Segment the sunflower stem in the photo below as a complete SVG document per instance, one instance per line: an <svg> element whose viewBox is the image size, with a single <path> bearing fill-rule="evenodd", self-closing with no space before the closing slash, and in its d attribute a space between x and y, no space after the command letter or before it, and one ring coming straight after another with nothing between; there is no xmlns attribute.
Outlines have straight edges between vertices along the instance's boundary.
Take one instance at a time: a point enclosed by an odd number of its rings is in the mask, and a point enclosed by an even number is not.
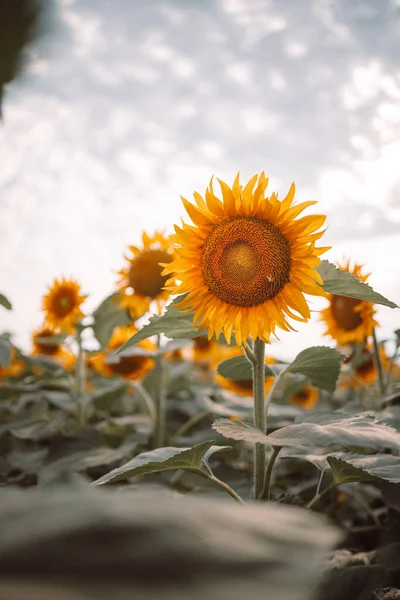
<svg viewBox="0 0 400 600"><path fill-rule="evenodd" d="M78 394L80 411L80 420L81 424L85 424L86 420L86 375L85 356L85 352L83 348L82 336L82 332L84 328L79 322L76 327L76 340L78 348L77 366L76 375L76 385Z"/></svg>
<svg viewBox="0 0 400 600"><path fill-rule="evenodd" d="M330 484L325 488L321 491L316 492L315 496L314 496L306 506L306 508L310 509L314 507L319 501L323 496L331 490L335 488L338 484L334 482Z"/></svg>
<svg viewBox="0 0 400 600"><path fill-rule="evenodd" d="M154 448L164 447L165 442L166 418L166 407L163 381L164 377L163 360L161 352L157 352L155 360L155 375L154 398L156 409L156 418L154 430ZM161 336L157 335L157 349L160 350L161 346Z"/></svg>
<svg viewBox="0 0 400 600"><path fill-rule="evenodd" d="M374 360L378 375L380 391L381 395L385 396L386 392L386 388L383 368L379 350L379 346L376 334L375 328L373 328L372 334L373 338L374 354Z"/></svg>
<svg viewBox="0 0 400 600"><path fill-rule="evenodd" d="M255 362L253 365L253 384L254 406L254 425L266 433L266 414L264 392L265 370L265 343L257 337L254 343L254 350ZM266 460L266 449L265 445L256 443L254 447L254 499L259 499L262 494L264 487Z"/></svg>
<svg viewBox="0 0 400 600"><path fill-rule="evenodd" d="M190 469L191 471L200 475L212 482L221 488L225 491L239 504L244 505L244 502L240 496L227 484L223 481L214 476L213 474L209 473L203 469L198 468L196 469Z"/></svg>
<svg viewBox="0 0 400 600"><path fill-rule="evenodd" d="M274 446L270 457L268 462L265 479L263 492L262 493L260 499L270 500L271 492L271 485L273 468L279 453L283 446Z"/></svg>

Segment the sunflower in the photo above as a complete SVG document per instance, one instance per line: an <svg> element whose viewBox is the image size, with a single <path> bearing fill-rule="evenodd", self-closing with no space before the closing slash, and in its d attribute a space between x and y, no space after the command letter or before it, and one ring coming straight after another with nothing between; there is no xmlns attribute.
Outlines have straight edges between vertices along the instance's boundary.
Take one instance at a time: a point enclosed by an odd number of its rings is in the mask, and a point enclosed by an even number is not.
<svg viewBox="0 0 400 600"><path fill-rule="evenodd" d="M320 285L323 281L315 269L320 263L320 255L329 248L315 248L315 242L325 233L319 230L327 218L323 215L306 216L296 220L298 215L315 201L293 205L295 190L293 183L285 200L279 201L274 193L269 197L264 196L268 180L262 173L254 176L242 189L238 174L232 187L219 180L224 201L215 197L211 181L205 193L205 201L198 193L194 193L196 206L181 198L193 225L183 223L181 227L175 226L175 235L171 237L176 246L177 259L165 267L164 274L175 273L180 283L169 280L166 284L172 293L187 295L176 305L189 312L194 310L194 324L201 328L208 328L208 336L219 338L222 332L229 344L234 331L237 345L247 340L248 336L269 342L277 327L286 330L293 330L286 317L305 322L309 319L311 313L303 294L326 295Z"/></svg>
<svg viewBox="0 0 400 600"><path fill-rule="evenodd" d="M378 326L378 323L374 320L375 310L372 303L366 301L333 294L329 295L329 306L321 311L321 320L325 323L326 329L324 334L334 339L340 345L353 344L362 344L372 333L374 327ZM356 264L352 267L349 259L345 264L339 265L339 268L350 273L362 282L367 281L369 274L362 274L363 266Z"/></svg>
<svg viewBox="0 0 400 600"><path fill-rule="evenodd" d="M370 386L378 380L378 373L375 364L372 344L361 349L361 355L355 359L355 355L351 356L349 361L353 374L349 374L349 377L341 382L341 386L346 388L351 387L358 389L363 385ZM379 354L384 373L386 374L390 361L382 344L379 348Z"/></svg>
<svg viewBox="0 0 400 600"><path fill-rule="evenodd" d="M252 378L246 379L234 380L226 378L216 373L215 376L215 382L224 389L235 393L238 395L252 397L253 395L253 382ZM264 381L265 389L265 395L268 393L274 381L275 377L273 376L266 376ZM243 354L240 347L231 347L229 353L229 358ZM276 364L276 360L272 357L265 357L265 365L272 365Z"/></svg>
<svg viewBox="0 0 400 600"><path fill-rule="evenodd" d="M70 279L61 278L61 280L55 279L47 294L43 298L42 309L45 313L45 326L57 333L62 332L69 333L73 333L78 320L83 317L83 313L80 307L87 296L81 295L81 289L78 283Z"/></svg>
<svg viewBox="0 0 400 600"><path fill-rule="evenodd" d="M5 379L9 378L18 377L25 370L25 366L23 361L17 358L15 348L12 346L11 351L10 362L8 366L4 367L0 365L0 379Z"/></svg>
<svg viewBox="0 0 400 600"><path fill-rule="evenodd" d="M40 340L43 338L50 338L56 335L54 331L46 326L33 333L32 338L33 344L32 355L34 356L38 355L47 356L59 363L66 370L71 370L76 362L76 357L59 343L44 343Z"/></svg>
<svg viewBox="0 0 400 600"><path fill-rule="evenodd" d="M189 350L188 354L189 354L188 358L194 362L200 363L215 364L219 362L224 358L230 356L230 350L220 344L214 339L208 339L208 337L203 335L193 338L193 345Z"/></svg>
<svg viewBox="0 0 400 600"><path fill-rule="evenodd" d="M138 331L132 326L122 326L115 328L111 337L107 345L108 352L100 352L91 356L90 361L91 368L93 368L99 373L105 376L122 376L124 379L135 380L141 379L154 365L153 359L146 356L135 355L120 357L119 362L111 363L107 363L106 360L109 354L117 350ZM144 340L137 345L136 348L152 351L156 348L151 342Z"/></svg>
<svg viewBox="0 0 400 600"><path fill-rule="evenodd" d="M137 319L147 312L152 300L157 300L159 312L171 293L164 288L168 277L162 274L163 268L160 264L170 264L174 257L173 247L168 237L156 231L152 238L145 233L142 234L142 247L129 246L130 254L126 256L127 264L119 273L118 287L121 292L121 309L128 309L133 320Z"/></svg>
<svg viewBox="0 0 400 600"><path fill-rule="evenodd" d="M317 403L319 399L319 392L317 388L311 385L306 385L306 386L297 391L293 393L289 396L289 402L294 405L304 409L309 410L313 408Z"/></svg>

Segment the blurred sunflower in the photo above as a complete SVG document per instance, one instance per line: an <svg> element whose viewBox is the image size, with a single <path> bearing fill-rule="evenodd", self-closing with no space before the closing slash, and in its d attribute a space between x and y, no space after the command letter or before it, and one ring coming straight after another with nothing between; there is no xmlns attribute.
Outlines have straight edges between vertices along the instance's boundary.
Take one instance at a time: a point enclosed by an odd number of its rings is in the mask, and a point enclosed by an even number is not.
<svg viewBox="0 0 400 600"><path fill-rule="evenodd" d="M326 330L323 334L331 337L340 345L345 345L350 343L361 344L372 334L373 328L379 325L373 318L376 312L372 303L365 301L333 294L329 294L329 306L321 311L321 320L326 324ZM350 273L362 282L366 282L370 274L362 274L363 265L354 264L352 268L349 259L344 265L339 265L339 268Z"/></svg>
<svg viewBox="0 0 400 600"><path fill-rule="evenodd" d="M242 396L253 397L253 382L252 378L246 379L234 380L226 378L216 373L215 376L215 382L222 388ZM266 376L264 381L265 389L265 395L268 393L274 381L274 376ZM243 354L240 347L232 347L229 353L229 357L225 356L224 358L229 358ZM276 364L276 359L272 357L265 357L265 365L272 365Z"/></svg>
<svg viewBox="0 0 400 600"><path fill-rule="evenodd" d="M43 327L33 333L32 338L33 346L32 355L37 355L48 356L63 366L65 370L69 370L76 364L76 358L74 354L65 349L61 343L47 343L40 340L50 338L57 334L51 329L47 327Z"/></svg>
<svg viewBox="0 0 400 600"><path fill-rule="evenodd" d="M368 386L374 384L378 379L378 373L375 365L372 345L369 345L361 350L360 356L356 359L350 358L349 362L351 369L355 376L352 376L351 371L348 377L343 379L340 383L341 387L347 388L352 387L356 389L360 388L363 384ZM387 371L390 361L390 360L386 353L385 348L381 345L379 349L379 354L384 373Z"/></svg>
<svg viewBox="0 0 400 600"><path fill-rule="evenodd" d="M311 201L293 205L295 188L293 183L285 200L279 201L274 193L269 197L264 197L268 180L263 173L254 176L242 189L238 174L232 187L219 180L224 201L215 197L211 181L204 198L194 192L196 206L181 198L194 226L183 223L182 227L175 226L175 235L171 237L176 245L177 259L165 267L164 274L174 273L180 280L179 285L170 280L166 284L173 294L188 294L177 306L194 312L194 323L201 328L208 328L208 336L218 338L223 332L229 344L234 331L238 346L250 336L269 342L277 327L286 330L293 330L286 317L305 322L311 315L304 294L326 295L320 286L323 282L315 268L320 264L319 256L329 248L315 248L315 242L325 233L319 230L327 218L323 215L313 215L295 219L303 210L317 202Z"/></svg>
<svg viewBox="0 0 400 600"><path fill-rule="evenodd" d="M311 385L306 385L306 386L297 391L293 393L289 396L289 402L294 405L304 409L309 410L313 408L318 402L319 398L319 392L317 388Z"/></svg>
<svg viewBox="0 0 400 600"><path fill-rule="evenodd" d="M120 376L125 379L134 380L140 380L154 365L154 360L146 356L135 355L120 357L119 362L111 363L107 363L106 360L109 354L117 350L137 332L136 328L132 326L122 326L115 328L111 337L107 345L107 352L101 352L91 355L90 360L91 367L104 376ZM151 351L155 350L155 345L147 340L145 340L137 344L136 348Z"/></svg>
<svg viewBox="0 0 400 600"><path fill-rule="evenodd" d="M0 366L0 379L5 379L9 378L18 377L25 370L25 366L23 361L17 358L15 348L12 346L11 351L10 364L6 367Z"/></svg>
<svg viewBox="0 0 400 600"><path fill-rule="evenodd" d="M55 279L47 294L43 297L42 308L45 314L45 326L57 333L62 332L69 333L73 333L78 320L84 316L81 309L81 305L87 297L81 294L81 289L79 284L71 279L62 278L61 280Z"/></svg>
<svg viewBox="0 0 400 600"><path fill-rule="evenodd" d="M230 356L229 350L225 350L225 347L220 344L214 339L209 340L207 336L198 336L192 339L193 345L189 350L189 359L195 362L212 364L218 362L224 358Z"/></svg>
<svg viewBox="0 0 400 600"><path fill-rule="evenodd" d="M142 247L129 246L130 255L126 256L127 264L119 273L118 287L121 292L121 308L129 310L132 319L140 318L149 308L151 301L157 300L159 312L171 293L164 288L168 277L162 274L163 268L160 264L170 264L174 257L173 247L169 239L161 233L157 232L151 237L144 232L142 236Z"/></svg>

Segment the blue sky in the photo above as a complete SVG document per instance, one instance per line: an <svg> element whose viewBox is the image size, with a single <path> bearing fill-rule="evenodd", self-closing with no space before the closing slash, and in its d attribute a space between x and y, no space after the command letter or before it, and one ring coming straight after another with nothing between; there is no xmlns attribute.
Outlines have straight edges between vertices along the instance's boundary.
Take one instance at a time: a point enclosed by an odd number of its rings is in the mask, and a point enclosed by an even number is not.
<svg viewBox="0 0 400 600"><path fill-rule="evenodd" d="M0 311L0 329L15 332L15 342L29 348L30 331L41 324L40 297L54 277L62 275L77 277L89 297L88 311L112 290L127 245L138 243L142 229L170 231L184 213L178 196L204 190L212 174L231 182L239 170L244 180L263 169L270 177L270 189L285 194L292 180L296 182L298 200L318 199L318 211L329 215L325 243L333 246L327 257L332 261L347 256L365 264L375 289L400 304L400 266L397 256L400 240L400 185L399 178L400 140L400 2L391 0L189 0L48 0L40 37L31 48L23 75L8 88L4 106L5 122L0 134L0 287L13 301L14 312ZM300 327L297 334L283 334L274 352L286 357L311 344L322 342L320 325L314 317L312 324ZM379 308L383 337L400 326L400 312ZM320 300L312 300L315 310L325 304Z"/></svg>

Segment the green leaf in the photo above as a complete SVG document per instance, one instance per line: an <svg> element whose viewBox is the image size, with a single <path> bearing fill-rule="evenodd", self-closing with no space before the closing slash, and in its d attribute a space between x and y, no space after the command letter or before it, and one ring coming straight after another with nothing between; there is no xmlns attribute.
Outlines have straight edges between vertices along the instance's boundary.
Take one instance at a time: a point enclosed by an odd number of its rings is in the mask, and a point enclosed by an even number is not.
<svg viewBox="0 0 400 600"><path fill-rule="evenodd" d="M273 445L298 447L309 446L327 447L336 445L348 448L353 447L380 450L385 449L400 450L400 433L394 429L378 421L374 415L365 413L358 415L328 412L316 412L298 418L295 423L269 434L266 441Z"/></svg>
<svg viewBox="0 0 400 600"><path fill-rule="evenodd" d="M243 355L239 355L225 360L220 363L217 368L219 375L232 380L245 380L252 379L252 368L247 358ZM274 376L274 373L269 366L265 365L265 376Z"/></svg>
<svg viewBox="0 0 400 600"><path fill-rule="evenodd" d="M232 421L228 419L218 419L212 424L212 428L227 438L255 443L268 444L267 436L257 427L250 423L239 421Z"/></svg>
<svg viewBox="0 0 400 600"><path fill-rule="evenodd" d="M115 327L120 326L128 325L132 323L129 313L125 310L120 310L119 297L120 293L116 292L107 297L93 313L93 331L96 338L99 342L102 348L106 346L112 334Z"/></svg>
<svg viewBox="0 0 400 600"><path fill-rule="evenodd" d="M199 399L203 407L212 414L227 417L242 417L251 418L253 411L253 400L250 398L233 396L228 398L228 397L219 398L217 403L206 396L201 395Z"/></svg>
<svg viewBox="0 0 400 600"><path fill-rule="evenodd" d="M100 447L92 448L86 451L72 453L48 464L40 471L39 482L40 485L47 485L48 483L57 479L65 473L80 473L98 469L102 467L110 467L118 463L122 460L125 460L134 453L138 443L132 436L127 439L116 449L105 447Z"/></svg>
<svg viewBox="0 0 400 600"><path fill-rule="evenodd" d="M0 335L0 366L3 367L8 367L11 361L11 344L7 335Z"/></svg>
<svg viewBox="0 0 400 600"><path fill-rule="evenodd" d="M120 467L113 470L93 483L99 485L124 480L134 476L144 475L158 472L178 469L189 470L199 470L202 466L202 460L207 451L214 445L214 441L208 441L190 448L164 447L140 454L130 461Z"/></svg>
<svg viewBox="0 0 400 600"><path fill-rule="evenodd" d="M366 455L345 454L340 456L328 456L327 460L332 470L333 477L336 484L355 482L377 482L382 479L393 483L400 483L400 458L389 454L377 455Z"/></svg>
<svg viewBox="0 0 400 600"><path fill-rule="evenodd" d="M59 345L63 343L64 343L66 336L64 335L52 335L54 336L42 337L37 338L34 340L42 345Z"/></svg>
<svg viewBox="0 0 400 600"><path fill-rule="evenodd" d="M126 382L117 382L113 384L102 389L96 390L89 395L90 402L91 401L97 410L105 410L107 411L111 409L115 403L122 399L128 387Z"/></svg>
<svg viewBox="0 0 400 600"><path fill-rule="evenodd" d="M6 297L6 296L0 293L0 305L7 309L7 310L11 310L12 309L12 305L10 302Z"/></svg>
<svg viewBox="0 0 400 600"><path fill-rule="evenodd" d="M335 349L325 346L315 346L302 351L291 364L287 367L286 371L294 374L298 373L308 378L313 385L329 392L333 393L335 389L338 376L343 355Z"/></svg>
<svg viewBox="0 0 400 600"><path fill-rule="evenodd" d="M152 336L163 334L167 337L174 339L189 339L205 334L204 330L200 331L193 327L193 314L183 313L172 303L168 305L165 313L161 316L154 315L150 318L149 323L145 325L118 350L117 354L123 352L128 348Z"/></svg>
<svg viewBox="0 0 400 600"><path fill-rule="evenodd" d="M333 264L326 260L322 260L317 270L324 281L323 288L326 292L337 295L368 301L372 303L387 306L391 308L395 308L399 307L394 302L390 301L380 294L374 291L371 286L358 280L358 279L348 272L338 268Z"/></svg>

